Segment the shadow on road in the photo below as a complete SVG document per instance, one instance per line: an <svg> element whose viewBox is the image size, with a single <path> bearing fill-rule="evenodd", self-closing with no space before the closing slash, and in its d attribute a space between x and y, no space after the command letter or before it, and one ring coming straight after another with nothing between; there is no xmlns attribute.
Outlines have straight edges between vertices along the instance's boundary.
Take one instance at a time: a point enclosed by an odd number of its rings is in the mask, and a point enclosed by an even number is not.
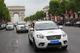
<svg viewBox="0 0 80 53"><path fill-rule="evenodd" d="M64 50L56 48L51 48L45 49L41 49L37 51L34 50L33 46L27 45L31 48L28 48L35 53L69 53L68 49Z"/></svg>
<svg viewBox="0 0 80 53"><path fill-rule="evenodd" d="M63 50L59 49L55 48L57 49L53 48L51 49L50 47L50 49L46 49L38 51L34 51L37 53L69 53L68 50Z"/></svg>

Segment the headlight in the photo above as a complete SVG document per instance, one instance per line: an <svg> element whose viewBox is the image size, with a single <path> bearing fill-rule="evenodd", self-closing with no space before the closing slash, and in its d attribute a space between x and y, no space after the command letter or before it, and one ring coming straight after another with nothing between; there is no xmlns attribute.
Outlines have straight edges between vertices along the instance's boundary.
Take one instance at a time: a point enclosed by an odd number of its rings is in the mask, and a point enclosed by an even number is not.
<svg viewBox="0 0 80 53"><path fill-rule="evenodd" d="M37 35L37 39L38 38L44 39L44 36L42 35Z"/></svg>
<svg viewBox="0 0 80 53"><path fill-rule="evenodd" d="M61 35L64 37L65 37L68 35L66 34Z"/></svg>
<svg viewBox="0 0 80 53"><path fill-rule="evenodd" d="M62 37L66 37L67 35L63 30L62 33Z"/></svg>

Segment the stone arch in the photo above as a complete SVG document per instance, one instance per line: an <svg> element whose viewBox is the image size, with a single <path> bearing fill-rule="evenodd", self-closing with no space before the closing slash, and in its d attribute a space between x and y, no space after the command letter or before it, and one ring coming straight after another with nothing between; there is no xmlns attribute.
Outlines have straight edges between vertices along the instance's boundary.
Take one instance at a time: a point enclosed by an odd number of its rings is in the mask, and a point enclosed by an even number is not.
<svg viewBox="0 0 80 53"><path fill-rule="evenodd" d="M13 17L16 13L20 18L19 12L13 12Z"/></svg>
<svg viewBox="0 0 80 53"><path fill-rule="evenodd" d="M14 17L14 14L18 14L22 21L23 19L24 21L25 13L25 7L23 6L7 6L9 10L10 16L13 17Z"/></svg>

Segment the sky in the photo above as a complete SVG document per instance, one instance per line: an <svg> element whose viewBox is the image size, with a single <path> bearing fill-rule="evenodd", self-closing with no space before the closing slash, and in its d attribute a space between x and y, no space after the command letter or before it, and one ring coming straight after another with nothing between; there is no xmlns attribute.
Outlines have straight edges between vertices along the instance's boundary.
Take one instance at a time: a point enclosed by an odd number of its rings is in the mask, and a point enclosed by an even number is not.
<svg viewBox="0 0 80 53"><path fill-rule="evenodd" d="M5 4L8 6L25 6L26 12L25 10L25 15L28 16L33 15L35 13L37 13L35 12L43 9L43 7L44 7L48 5L49 5L49 0L5 0Z"/></svg>

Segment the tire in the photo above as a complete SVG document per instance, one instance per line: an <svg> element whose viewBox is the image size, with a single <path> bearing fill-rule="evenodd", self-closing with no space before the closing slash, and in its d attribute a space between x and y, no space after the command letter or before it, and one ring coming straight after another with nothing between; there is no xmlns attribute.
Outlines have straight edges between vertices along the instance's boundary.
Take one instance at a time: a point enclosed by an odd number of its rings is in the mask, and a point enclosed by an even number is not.
<svg viewBox="0 0 80 53"><path fill-rule="evenodd" d="M7 32L7 29L6 30Z"/></svg>
<svg viewBox="0 0 80 53"><path fill-rule="evenodd" d="M28 29L26 32L28 33Z"/></svg>
<svg viewBox="0 0 80 53"><path fill-rule="evenodd" d="M28 33L27 29L25 32L26 33Z"/></svg>
<svg viewBox="0 0 80 53"><path fill-rule="evenodd" d="M14 29L15 28L11 29L14 30Z"/></svg>
<svg viewBox="0 0 80 53"><path fill-rule="evenodd" d="M16 31L16 33L19 33L19 31Z"/></svg>
<svg viewBox="0 0 80 53"><path fill-rule="evenodd" d="M6 28L6 31L8 31L10 30Z"/></svg>
<svg viewBox="0 0 80 53"><path fill-rule="evenodd" d="M67 45L63 47L62 46L62 50L66 50L68 46Z"/></svg>
<svg viewBox="0 0 80 53"><path fill-rule="evenodd" d="M33 40L33 46L35 51L39 51L41 49L37 48L34 37Z"/></svg>

